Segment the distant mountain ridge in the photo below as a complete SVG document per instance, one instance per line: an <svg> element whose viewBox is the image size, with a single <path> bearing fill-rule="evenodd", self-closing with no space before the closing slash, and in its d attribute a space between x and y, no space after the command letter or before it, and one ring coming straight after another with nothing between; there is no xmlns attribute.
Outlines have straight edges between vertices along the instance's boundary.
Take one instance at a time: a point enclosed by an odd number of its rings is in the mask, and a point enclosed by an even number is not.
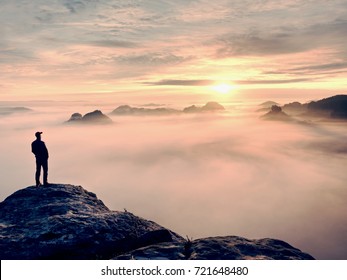
<svg viewBox="0 0 347 280"><path fill-rule="evenodd" d="M72 114L70 118L66 123L73 123L92 124L108 124L112 123L112 121L109 117L105 115L99 110L95 110L95 111L88 113L83 116L79 113L76 113Z"/></svg>
<svg viewBox="0 0 347 280"><path fill-rule="evenodd" d="M336 95L316 101L312 101L307 103L293 102L283 105L282 107L275 105L271 107L269 112L263 116L265 119L269 119L270 116L274 117L276 112L273 111L274 106L280 108L281 113L282 117L284 117L283 113L289 116L294 116L304 118L312 117L326 119L338 119L342 120L347 119L347 95ZM259 110L258 111L263 110L263 108ZM276 115L279 116L279 114Z"/></svg>
<svg viewBox="0 0 347 280"><path fill-rule="evenodd" d="M216 102L207 102L204 106L200 107L193 105L180 110L164 107L151 108L139 107L132 107L129 105L122 105L113 110L109 115L114 116L160 116L180 114L187 113L202 113L222 111L226 109L222 105ZM64 123L71 124L108 124L112 123L112 119L103 113L99 110L95 110L84 115L77 113L73 113L69 119ZM159 105L161 104L145 104L145 106Z"/></svg>
<svg viewBox="0 0 347 280"><path fill-rule="evenodd" d="M347 95L338 95L326 98L317 101L313 101L307 104L307 108L309 112L314 112L325 111L330 113L330 117L335 118L347 118Z"/></svg>
<svg viewBox="0 0 347 280"><path fill-rule="evenodd" d="M198 113L207 112L222 111L226 109L220 104L216 102L207 102L204 106L200 107L192 105L181 110L174 109L165 107L151 108L136 107L132 107L128 105L121 105L111 112L111 115L167 115L185 113Z"/></svg>

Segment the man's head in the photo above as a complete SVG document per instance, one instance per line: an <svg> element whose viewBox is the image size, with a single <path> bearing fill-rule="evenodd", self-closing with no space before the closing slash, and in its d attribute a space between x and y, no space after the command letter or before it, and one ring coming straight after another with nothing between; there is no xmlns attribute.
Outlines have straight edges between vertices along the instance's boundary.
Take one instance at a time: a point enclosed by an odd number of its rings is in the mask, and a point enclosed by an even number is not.
<svg viewBox="0 0 347 280"><path fill-rule="evenodd" d="M42 132L36 132L35 135L37 139L40 139L41 137Z"/></svg>

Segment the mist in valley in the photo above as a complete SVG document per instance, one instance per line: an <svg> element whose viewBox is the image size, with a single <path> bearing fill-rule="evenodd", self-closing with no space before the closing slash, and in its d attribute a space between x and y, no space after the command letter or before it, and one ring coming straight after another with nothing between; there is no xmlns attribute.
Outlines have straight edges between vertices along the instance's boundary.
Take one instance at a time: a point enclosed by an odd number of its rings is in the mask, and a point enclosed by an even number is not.
<svg viewBox="0 0 347 280"><path fill-rule="evenodd" d="M62 124L75 112L86 113L99 108L106 114L116 107L109 104L99 107L77 103L56 104L48 103L30 103L31 112L0 115L0 155L0 197L1 201L18 189L34 184L35 160L30 148L36 131L43 131L42 139L49 149L49 182L80 185L96 194L112 210L126 209L134 214L153 221L182 235L195 239L208 236L229 235L238 235L249 238L276 238L284 240L319 259L347 259L347 195L345 166L347 162L347 129L344 123L328 123L306 124L275 122L261 120L253 107L230 105L225 113L209 114L186 114L167 116L110 116L114 122L109 125L72 125Z"/></svg>

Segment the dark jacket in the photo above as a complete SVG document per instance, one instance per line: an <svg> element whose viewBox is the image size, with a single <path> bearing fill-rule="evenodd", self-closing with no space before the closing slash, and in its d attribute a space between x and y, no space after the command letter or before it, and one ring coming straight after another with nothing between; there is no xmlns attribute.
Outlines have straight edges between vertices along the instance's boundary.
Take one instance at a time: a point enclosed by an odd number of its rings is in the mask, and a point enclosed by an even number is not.
<svg viewBox="0 0 347 280"><path fill-rule="evenodd" d="M48 151L44 142L40 140L36 139L38 140L33 141L31 146L32 148L32 153L34 153L37 160L47 160L49 156Z"/></svg>

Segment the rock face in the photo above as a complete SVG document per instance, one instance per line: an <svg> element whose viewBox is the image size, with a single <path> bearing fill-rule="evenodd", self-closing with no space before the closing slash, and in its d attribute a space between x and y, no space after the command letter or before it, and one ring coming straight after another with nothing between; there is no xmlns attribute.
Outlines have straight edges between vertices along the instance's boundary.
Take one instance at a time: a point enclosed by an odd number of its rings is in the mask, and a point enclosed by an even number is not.
<svg viewBox="0 0 347 280"><path fill-rule="evenodd" d="M17 191L0 204L0 259L108 259L124 252L158 242L169 241L179 241L184 239L153 222L137 217L128 212L111 211L92 193L85 190L81 187L69 185L57 185L46 187L30 187Z"/></svg>
<svg viewBox="0 0 347 280"><path fill-rule="evenodd" d="M79 186L55 184L45 187L27 187L16 192L0 203L0 259L7 259L167 259L314 259L310 256L282 241L271 239L249 240L244 238L232 236L199 239L194 241L186 240L177 234L155 223L136 216L128 212L112 211L107 208L102 201L97 198L95 194L87 191Z"/></svg>
<svg viewBox="0 0 347 280"><path fill-rule="evenodd" d="M95 111L88 113L83 116L79 113L76 113L72 114L70 118L66 123L73 123L92 124L108 124L112 123L112 121L109 117L105 115L99 110L95 110Z"/></svg>
<svg viewBox="0 0 347 280"><path fill-rule="evenodd" d="M188 241L184 243L176 243L172 242L149 246L135 250L123 255L118 256L116 259L155 259L182 260L186 259L193 260L256 260L266 259L270 260L313 259L313 257L308 254L304 253L285 242L273 239L267 239L251 240L236 236L226 236L224 237L213 237Z"/></svg>

